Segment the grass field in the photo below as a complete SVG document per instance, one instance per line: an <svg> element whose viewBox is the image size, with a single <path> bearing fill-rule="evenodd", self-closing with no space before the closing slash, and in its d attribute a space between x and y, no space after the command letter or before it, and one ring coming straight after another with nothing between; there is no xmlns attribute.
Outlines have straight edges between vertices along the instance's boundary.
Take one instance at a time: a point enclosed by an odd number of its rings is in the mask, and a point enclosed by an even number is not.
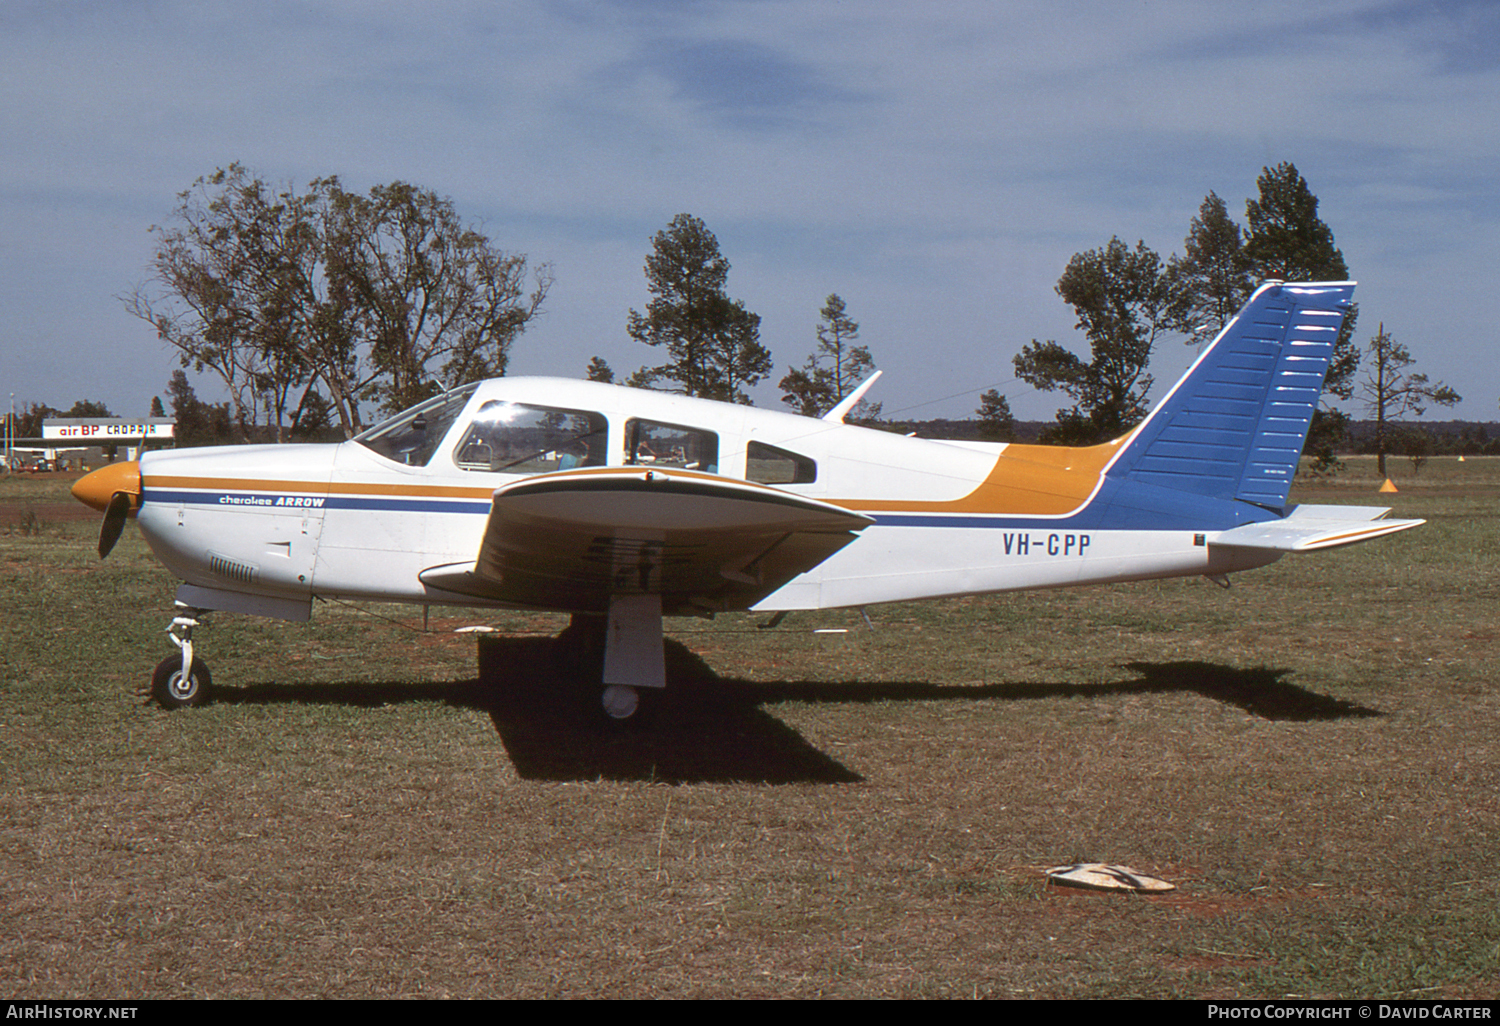
<svg viewBox="0 0 1500 1026"><path fill-rule="evenodd" d="M1229 591L1199 579L871 608L871 630L856 612L794 615L770 632L749 615L673 624L673 699L650 732L606 736L573 729L547 686L546 639L563 621L544 615L434 615L429 633L411 608L320 605L308 626L221 615L197 636L223 697L206 708L168 714L142 702L141 685L164 654L173 585L131 528L108 562L94 556L95 521L62 521L65 482L0 481L0 992L12 998L331 997L1500 997L1500 605L1500 460L1431 460L1415 478L1406 461L1392 462L1400 494L1378 498L1369 463L1353 459L1336 479L1298 484L1301 501L1385 504L1430 523L1400 536L1242 574ZM1165 897L1095 894L1045 886L1043 869L1074 860L1121 862L1179 885ZM467 623L490 623L512 635L494 644L508 680L479 683Z"/></svg>

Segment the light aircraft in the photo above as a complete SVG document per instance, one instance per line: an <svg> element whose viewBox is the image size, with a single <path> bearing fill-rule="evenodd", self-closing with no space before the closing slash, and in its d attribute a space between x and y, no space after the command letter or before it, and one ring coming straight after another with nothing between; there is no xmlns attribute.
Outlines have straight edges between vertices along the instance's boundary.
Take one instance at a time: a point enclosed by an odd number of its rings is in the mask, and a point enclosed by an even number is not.
<svg viewBox="0 0 1500 1026"><path fill-rule="evenodd" d="M842 423L874 377L821 419L579 380L505 377L461 386L398 414L345 442L160 450L94 471L75 483L74 496L105 512L98 550L106 556L132 515L157 558L181 581L170 635L180 649L156 668L152 695L166 708L195 705L209 694L210 671L193 649L193 627L211 609L307 621L314 598L539 609L573 614L563 642L584 655L607 718L630 719L644 696L664 687L663 617L833 608L1002 591L1202 575L1224 583L1227 574L1270 564L1286 553L1329 549L1404 530L1423 521L1385 519L1387 508L1287 505L1288 494L1354 283L1269 284L1265 283L1141 424L1119 440L1085 448L923 440Z"/></svg>

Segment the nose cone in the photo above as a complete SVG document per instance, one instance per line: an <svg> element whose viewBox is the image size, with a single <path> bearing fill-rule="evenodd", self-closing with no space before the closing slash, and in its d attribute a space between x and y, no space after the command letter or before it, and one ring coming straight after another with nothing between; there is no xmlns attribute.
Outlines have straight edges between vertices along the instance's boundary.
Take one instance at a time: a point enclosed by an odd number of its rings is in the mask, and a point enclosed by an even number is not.
<svg viewBox="0 0 1500 1026"><path fill-rule="evenodd" d="M80 478L71 488L72 495L81 502L101 512L106 510L114 494L122 492L131 496L131 510L139 507L141 488L139 463L135 461L126 461L107 465Z"/></svg>

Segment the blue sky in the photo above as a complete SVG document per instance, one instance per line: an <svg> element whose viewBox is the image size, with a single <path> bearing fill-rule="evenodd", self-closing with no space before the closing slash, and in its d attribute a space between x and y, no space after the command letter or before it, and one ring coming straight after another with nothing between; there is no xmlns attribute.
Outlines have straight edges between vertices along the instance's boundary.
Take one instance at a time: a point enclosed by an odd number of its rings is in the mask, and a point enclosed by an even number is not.
<svg viewBox="0 0 1500 1026"><path fill-rule="evenodd" d="M1010 358L1035 337L1083 347L1054 285L1072 255L1119 238L1173 254L1210 189L1223 196L1239 221L1262 167L1291 160L1307 179L1359 285L1361 342L1383 322L1428 373L1464 394L1455 416L1500 420L1500 370L1488 292L1500 260L1500 3L1361 0L1208 4L1186 0L901 3L773 0L579 0L425 3L0 0L0 300L0 402L102 400L121 415L143 414L177 360L118 300L147 277L152 225L168 219L178 191L235 160L281 186L336 173L350 189L403 179L445 194L501 248L552 264L557 279L543 316L515 345L510 372L579 376L596 353L624 373L658 358L625 334L626 310L648 302L642 267L652 236L681 211L704 218L731 264L728 292L758 314L778 367L756 402L779 406L775 380L810 354L824 297L839 292L885 375L872 397L903 417L969 416L984 388L998 387L1022 418L1049 419L1062 400L1014 382ZM1187 360L1188 348L1168 340L1152 368L1163 391ZM221 397L206 377L200 395Z"/></svg>

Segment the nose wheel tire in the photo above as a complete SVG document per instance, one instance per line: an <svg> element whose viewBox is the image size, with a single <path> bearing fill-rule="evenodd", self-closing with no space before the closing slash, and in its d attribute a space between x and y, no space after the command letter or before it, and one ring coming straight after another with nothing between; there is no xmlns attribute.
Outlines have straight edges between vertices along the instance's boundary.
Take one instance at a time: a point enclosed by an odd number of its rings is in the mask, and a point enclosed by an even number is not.
<svg viewBox="0 0 1500 1026"><path fill-rule="evenodd" d="M151 697L164 709L171 710L202 705L207 701L211 690L211 677L207 666L201 659L193 658L189 672L185 677L182 671L183 659L180 653L166 658L157 666L152 678Z"/></svg>

